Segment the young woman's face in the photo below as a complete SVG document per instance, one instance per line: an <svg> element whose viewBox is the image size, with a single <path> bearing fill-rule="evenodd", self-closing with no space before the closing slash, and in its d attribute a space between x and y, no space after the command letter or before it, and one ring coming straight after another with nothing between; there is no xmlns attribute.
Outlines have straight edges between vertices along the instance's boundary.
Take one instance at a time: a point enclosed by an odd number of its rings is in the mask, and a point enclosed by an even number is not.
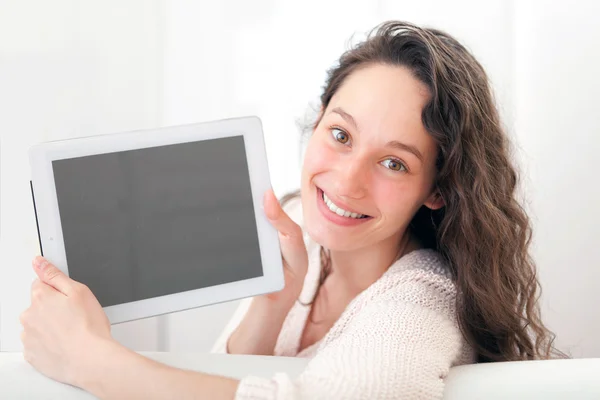
<svg viewBox="0 0 600 400"><path fill-rule="evenodd" d="M382 243L397 243L416 212L424 204L434 209L443 206L433 192L437 147L433 139L426 131L421 120L422 111L429 98L427 87L414 78L407 68L382 65L373 65L353 72L334 95L309 141L303 164L301 189L305 228L313 240L331 250L348 251Z"/></svg>

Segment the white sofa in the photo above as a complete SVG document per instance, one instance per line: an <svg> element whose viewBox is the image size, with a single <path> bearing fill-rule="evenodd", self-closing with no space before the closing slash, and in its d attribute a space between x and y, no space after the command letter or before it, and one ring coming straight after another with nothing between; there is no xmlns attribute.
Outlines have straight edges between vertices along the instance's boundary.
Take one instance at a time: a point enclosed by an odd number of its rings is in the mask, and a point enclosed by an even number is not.
<svg viewBox="0 0 600 400"><path fill-rule="evenodd" d="M498 400L502 399L553 400L573 400L588 399L600 400L600 358L581 359L510 362L468 365L451 369L445 385L444 400Z"/></svg>
<svg viewBox="0 0 600 400"><path fill-rule="evenodd" d="M448 376L443 400L497 400L501 399L554 400L600 399L600 359L577 359L573 360L519 362L473 365L453 368ZM258 376L271 377L275 372L282 371L296 377L307 363L306 359L292 358L208 354L142 353L164 363L178 367L239 378L251 373ZM75 388L55 382L39 374L23 360L21 353L0 353L0 399L58 399L65 400L94 399L91 395Z"/></svg>

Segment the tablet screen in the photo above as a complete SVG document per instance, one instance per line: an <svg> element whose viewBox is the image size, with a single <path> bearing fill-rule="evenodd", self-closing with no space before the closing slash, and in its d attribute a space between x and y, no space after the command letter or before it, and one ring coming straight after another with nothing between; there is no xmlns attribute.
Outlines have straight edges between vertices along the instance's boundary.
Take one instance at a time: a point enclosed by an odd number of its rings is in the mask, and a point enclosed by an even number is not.
<svg viewBox="0 0 600 400"><path fill-rule="evenodd" d="M243 135L209 140L103 154L53 161L53 170L69 274L72 278L88 285L103 307L257 277L263 275L250 181Z"/></svg>

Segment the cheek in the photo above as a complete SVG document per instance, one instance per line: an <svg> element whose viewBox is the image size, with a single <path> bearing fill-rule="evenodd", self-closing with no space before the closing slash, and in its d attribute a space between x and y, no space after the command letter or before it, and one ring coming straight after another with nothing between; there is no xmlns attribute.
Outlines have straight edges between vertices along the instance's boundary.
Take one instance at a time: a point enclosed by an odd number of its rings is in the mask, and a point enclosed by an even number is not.
<svg viewBox="0 0 600 400"><path fill-rule="evenodd" d="M303 168L302 170L303 180L310 180L315 175L330 170L332 165L335 161L336 154L331 148L318 137L312 136L306 150L303 162Z"/></svg>
<svg viewBox="0 0 600 400"><path fill-rule="evenodd" d="M417 185L408 181L404 182L391 182L383 180L372 186L372 196L382 214L386 216L386 219L390 219L396 221L409 219L420 207L422 203Z"/></svg>
<svg viewBox="0 0 600 400"><path fill-rule="evenodd" d="M383 181L373 186L372 196L377 203L380 210L386 213L397 213L402 207L398 206L404 203L405 199L403 199L404 195L403 190L403 185Z"/></svg>

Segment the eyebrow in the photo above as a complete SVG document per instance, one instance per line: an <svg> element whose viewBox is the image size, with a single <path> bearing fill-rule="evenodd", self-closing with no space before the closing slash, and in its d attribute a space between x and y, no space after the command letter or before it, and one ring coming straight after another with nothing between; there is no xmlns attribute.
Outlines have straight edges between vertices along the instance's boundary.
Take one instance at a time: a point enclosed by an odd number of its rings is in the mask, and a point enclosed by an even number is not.
<svg viewBox="0 0 600 400"><path fill-rule="evenodd" d="M391 141L386 144L386 147L396 148L397 149L406 151L411 153L417 157L421 162L424 162L423 157L420 151L414 146L410 145L397 141Z"/></svg>
<svg viewBox="0 0 600 400"><path fill-rule="evenodd" d="M339 115L348 123L352 125L358 131L360 131L357 124L355 120L351 115L341 108L340 107L336 107L332 109L330 113L335 113Z"/></svg>
<svg viewBox="0 0 600 400"><path fill-rule="evenodd" d="M389 147L409 152L416 156L423 163L423 156L419 150L415 146L409 145L395 140L387 143L385 147ZM352 125L358 131L360 131L356 122L354 118L348 113L340 107L334 107L330 113L335 113L339 115L347 122Z"/></svg>

